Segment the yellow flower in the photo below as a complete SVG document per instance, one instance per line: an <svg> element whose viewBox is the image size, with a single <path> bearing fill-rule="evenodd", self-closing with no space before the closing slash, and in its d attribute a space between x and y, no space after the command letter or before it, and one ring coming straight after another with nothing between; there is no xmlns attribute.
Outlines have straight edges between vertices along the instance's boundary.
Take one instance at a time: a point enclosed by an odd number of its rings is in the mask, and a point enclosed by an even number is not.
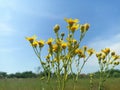
<svg viewBox="0 0 120 90"><path fill-rule="evenodd" d="M83 54L80 55L81 58L85 58L87 56Z"/></svg>
<svg viewBox="0 0 120 90"><path fill-rule="evenodd" d="M76 48L75 53L80 55L83 54L83 50L81 49L77 49Z"/></svg>
<svg viewBox="0 0 120 90"><path fill-rule="evenodd" d="M37 41L39 46L39 47L43 47L45 43L45 41L41 40L39 41Z"/></svg>
<svg viewBox="0 0 120 90"><path fill-rule="evenodd" d="M101 58L102 60L102 53L100 52L98 53L96 53L96 56L100 62Z"/></svg>
<svg viewBox="0 0 120 90"><path fill-rule="evenodd" d="M78 47L75 51L75 54L78 54L79 50Z"/></svg>
<svg viewBox="0 0 120 90"><path fill-rule="evenodd" d="M49 38L47 42L48 45L52 45L52 42L55 40L53 38Z"/></svg>
<svg viewBox="0 0 120 90"><path fill-rule="evenodd" d="M61 45L63 41L60 39L61 40L56 40L56 44L59 45Z"/></svg>
<svg viewBox="0 0 120 90"><path fill-rule="evenodd" d="M58 49L58 45L56 44L52 45L53 52L54 50L56 52Z"/></svg>
<svg viewBox="0 0 120 90"><path fill-rule="evenodd" d="M90 56L95 52L95 49L94 51L92 47L91 49L88 49L87 51Z"/></svg>
<svg viewBox="0 0 120 90"><path fill-rule="evenodd" d="M110 51L110 49L108 48L104 48L106 49L101 50L104 54L108 55Z"/></svg>
<svg viewBox="0 0 120 90"><path fill-rule="evenodd" d="M106 58L106 54L102 54L101 57L101 59L105 60L104 59Z"/></svg>
<svg viewBox="0 0 120 90"><path fill-rule="evenodd" d="M96 54L96 57L99 57L103 54L101 53L100 52Z"/></svg>
<svg viewBox="0 0 120 90"><path fill-rule="evenodd" d="M67 46L67 43L62 43L61 46L64 50Z"/></svg>
<svg viewBox="0 0 120 90"><path fill-rule="evenodd" d="M38 43L39 42L35 41L31 44L33 47L37 47Z"/></svg>
<svg viewBox="0 0 120 90"><path fill-rule="evenodd" d="M63 19L71 26L74 24L79 22L79 20L78 19L74 19L70 18L71 19L65 18Z"/></svg>
<svg viewBox="0 0 120 90"><path fill-rule="evenodd" d="M72 31L73 33L74 31L79 29L79 24L73 24L70 28L68 25L68 29Z"/></svg>
<svg viewBox="0 0 120 90"><path fill-rule="evenodd" d="M44 58L49 59L50 59L51 55L52 54L49 54Z"/></svg>
<svg viewBox="0 0 120 90"><path fill-rule="evenodd" d="M84 54L82 49L76 49L75 52L76 55L77 53L79 57L84 58L86 57Z"/></svg>
<svg viewBox="0 0 120 90"><path fill-rule="evenodd" d="M26 37L26 41L27 40L32 44L35 39L36 41L37 36L35 35L31 36L33 37Z"/></svg>
<svg viewBox="0 0 120 90"><path fill-rule="evenodd" d="M113 60L115 60L120 59L120 56L118 55L114 55L112 56Z"/></svg>
<svg viewBox="0 0 120 90"><path fill-rule="evenodd" d="M54 32L57 33L59 31L60 27L58 24L56 24L53 29L54 29Z"/></svg>

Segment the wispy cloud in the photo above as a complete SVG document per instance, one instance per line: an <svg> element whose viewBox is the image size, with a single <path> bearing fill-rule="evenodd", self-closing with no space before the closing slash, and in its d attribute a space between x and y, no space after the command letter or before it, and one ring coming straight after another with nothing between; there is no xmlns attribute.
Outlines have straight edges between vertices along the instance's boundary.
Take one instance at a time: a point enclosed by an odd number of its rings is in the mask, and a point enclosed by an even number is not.
<svg viewBox="0 0 120 90"><path fill-rule="evenodd" d="M102 49L106 48L110 48L111 50L117 52L115 53L120 54L120 34L118 34L113 36L109 38L104 39L106 38L103 39L103 37L96 39L90 42L89 42L88 46L93 48L98 52ZM84 73L88 72L86 73L98 71L99 69L98 61L95 55L91 57L88 61L84 69L83 68L83 72L86 72ZM120 68L119 66L115 68Z"/></svg>
<svg viewBox="0 0 120 90"><path fill-rule="evenodd" d="M118 34L107 38L103 37L102 37L98 39L94 40L88 44L89 46L95 48L97 51L107 47L111 48L111 50L115 50L116 52L120 53L120 33Z"/></svg>
<svg viewBox="0 0 120 90"><path fill-rule="evenodd" d="M106 39L102 37L98 39L92 40L94 41L89 42L88 46L93 48L97 51L95 52L98 52L102 49L106 48L110 48L111 50L116 52L118 55L120 52L120 34L116 34L118 35L115 35L109 38L106 38ZM92 67L96 68L97 71L98 69L97 70L98 66L98 62L96 57L94 54L94 56L89 59L91 60L88 60L87 65L87 67Z"/></svg>

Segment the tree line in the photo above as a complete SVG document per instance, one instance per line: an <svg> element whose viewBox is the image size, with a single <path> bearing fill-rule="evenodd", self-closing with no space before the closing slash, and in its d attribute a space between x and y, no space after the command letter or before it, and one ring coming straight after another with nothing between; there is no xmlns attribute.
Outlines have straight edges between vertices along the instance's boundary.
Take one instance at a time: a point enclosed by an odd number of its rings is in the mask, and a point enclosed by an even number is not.
<svg viewBox="0 0 120 90"><path fill-rule="evenodd" d="M31 71L26 71L21 73L19 72L18 72L14 74L8 74L5 72L0 72L0 78L34 78L41 77L45 76L45 72L42 72L42 71L38 73L34 73ZM108 77L120 78L120 70L119 69L115 69L110 72L110 76ZM91 73L87 73L89 74L80 74L79 77L82 78L89 78L89 76ZM94 75L94 78L98 78L100 74L99 75L99 71L92 73ZM51 71L51 77L55 77L54 78L56 77L55 73L52 73ZM70 79L74 74L75 76L75 72L72 76L71 74L68 75ZM108 70L108 72L109 72L109 71ZM62 75L62 74L61 73L61 75Z"/></svg>

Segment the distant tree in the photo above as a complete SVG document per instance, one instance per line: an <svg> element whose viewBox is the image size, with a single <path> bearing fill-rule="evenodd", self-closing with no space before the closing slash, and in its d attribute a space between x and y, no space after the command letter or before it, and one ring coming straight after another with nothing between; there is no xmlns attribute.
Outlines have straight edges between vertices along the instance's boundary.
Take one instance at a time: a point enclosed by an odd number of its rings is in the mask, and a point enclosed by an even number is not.
<svg viewBox="0 0 120 90"><path fill-rule="evenodd" d="M17 78L21 78L21 73L17 72L16 74L15 72L15 77Z"/></svg>
<svg viewBox="0 0 120 90"><path fill-rule="evenodd" d="M109 76L110 77L116 77L114 78L119 77L120 77L120 70L116 69L110 71L109 70L105 73L110 73ZM94 73L95 77L98 78L100 74L99 75L99 71L98 71Z"/></svg>
<svg viewBox="0 0 120 90"><path fill-rule="evenodd" d="M0 78L6 78L7 77L7 73L5 72L0 72Z"/></svg>
<svg viewBox="0 0 120 90"><path fill-rule="evenodd" d="M112 76L116 78L120 77L120 73L118 72L114 72Z"/></svg>
<svg viewBox="0 0 120 90"><path fill-rule="evenodd" d="M36 74L31 71L25 71L27 72L23 72L21 75L22 78L29 78L36 77Z"/></svg>
<svg viewBox="0 0 120 90"><path fill-rule="evenodd" d="M15 78L16 77L15 74L10 74L9 73L8 78Z"/></svg>

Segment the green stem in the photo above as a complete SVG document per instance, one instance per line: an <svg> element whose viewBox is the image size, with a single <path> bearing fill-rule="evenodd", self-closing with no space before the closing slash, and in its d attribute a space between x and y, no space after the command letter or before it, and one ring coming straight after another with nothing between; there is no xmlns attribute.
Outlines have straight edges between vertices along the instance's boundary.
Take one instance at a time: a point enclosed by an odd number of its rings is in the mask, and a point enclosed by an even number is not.
<svg viewBox="0 0 120 90"><path fill-rule="evenodd" d="M104 77L103 74L104 74L103 69L104 71L102 63L99 63L100 67L100 78L98 90L103 90Z"/></svg>
<svg viewBox="0 0 120 90"><path fill-rule="evenodd" d="M82 70L85 64L89 58L91 56L88 56L84 61L79 71L78 72L75 80L77 81L78 79L78 77Z"/></svg>

